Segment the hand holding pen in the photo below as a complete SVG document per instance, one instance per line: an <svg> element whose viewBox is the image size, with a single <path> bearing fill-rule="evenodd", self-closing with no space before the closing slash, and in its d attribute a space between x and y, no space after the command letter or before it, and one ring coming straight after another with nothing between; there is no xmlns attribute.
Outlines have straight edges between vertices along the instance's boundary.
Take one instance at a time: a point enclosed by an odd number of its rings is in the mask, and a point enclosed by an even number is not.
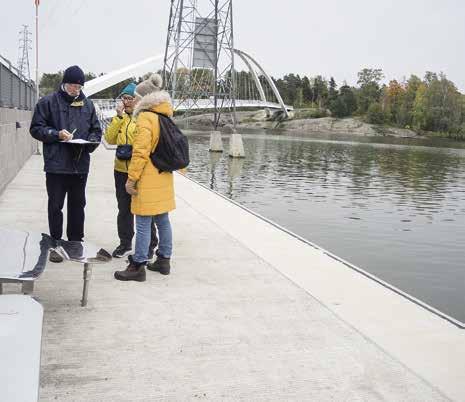
<svg viewBox="0 0 465 402"><path fill-rule="evenodd" d="M77 129L75 129L70 133L68 130L64 129L60 131L59 132L59 139L62 141L68 141L73 139L73 136Z"/></svg>

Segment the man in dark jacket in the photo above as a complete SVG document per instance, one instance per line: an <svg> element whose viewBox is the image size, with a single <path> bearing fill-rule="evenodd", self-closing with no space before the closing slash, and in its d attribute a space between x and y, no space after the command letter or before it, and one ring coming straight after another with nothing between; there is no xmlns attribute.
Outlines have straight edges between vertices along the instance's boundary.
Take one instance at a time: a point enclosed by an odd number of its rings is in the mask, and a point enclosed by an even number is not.
<svg viewBox="0 0 465 402"><path fill-rule="evenodd" d="M46 185L48 196L48 218L50 234L56 243L62 238L63 226L63 209L65 196L67 196L67 234L68 240L82 242L84 235L84 210L86 202L85 189L89 170L90 158L90 153L96 149L101 140L102 132L93 103L85 97L81 90L84 84L85 79L83 71L77 66L72 66L65 70L62 83L60 89L56 92L40 99L36 105L30 128L31 135L36 139L43 142L44 171L46 172ZM72 139L80 139L96 143L94 144L84 144L66 143ZM61 262L62 258L53 251L50 255L50 262Z"/></svg>

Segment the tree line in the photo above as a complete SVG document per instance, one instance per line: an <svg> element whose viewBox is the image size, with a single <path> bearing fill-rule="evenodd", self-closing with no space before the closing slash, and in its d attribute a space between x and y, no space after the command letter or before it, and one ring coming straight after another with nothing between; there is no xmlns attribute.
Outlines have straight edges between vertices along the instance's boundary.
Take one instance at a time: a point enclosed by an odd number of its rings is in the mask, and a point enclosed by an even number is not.
<svg viewBox="0 0 465 402"><path fill-rule="evenodd" d="M294 74L289 74L275 81L285 103L298 108L320 108L323 116L328 110L332 116L340 118L354 116L359 116L369 123L390 125L405 128L411 128L420 132L429 131L443 133L458 137L465 137L465 95L461 94L453 82L447 79L446 75L442 73L427 72L422 80L416 74L403 81L392 80L387 84L381 84L384 77L383 70L365 68L358 73L357 86L350 86L345 83L338 87L333 77L328 80L320 75L313 78L304 77Z"/></svg>
<svg viewBox="0 0 465 402"><path fill-rule="evenodd" d="M312 117L323 117L329 115L339 118L355 116L373 124L382 124L414 129L419 132L431 132L444 133L450 136L465 138L465 95L461 94L453 82L447 79L446 74L429 72L421 79L415 75L401 81L392 80L387 84L382 83L384 76L382 69L365 68L359 72L356 86L349 86L345 82L339 87L333 77L328 80L321 75L311 78L294 74L287 74L283 78L273 79L285 103L293 106L297 109L308 108L313 110ZM40 81L40 92L42 96L55 91L62 81L63 72L54 73L44 73ZM244 97L257 96L257 91L252 84L253 80L249 72L238 72L238 96ZM118 97L124 87L131 81L141 81L143 77L137 79L131 78L93 95L92 98L102 98L113 99ZM95 78L96 74L86 73L86 81ZM200 82L201 86L207 85L201 80L195 80ZM184 81L179 78L178 86ZM262 81L265 77L259 77Z"/></svg>
<svg viewBox="0 0 465 402"><path fill-rule="evenodd" d="M40 79L39 86L40 96L44 96L49 94L57 90L62 82L63 76L63 71L60 71L56 73L44 73ZM119 83L113 86L94 94L91 98L98 99L116 99L121 93L124 88L131 82L135 81L134 78L130 78ZM85 80L86 82L95 78L97 78L97 75L92 73L85 73ZM142 77L136 80L138 82L142 80Z"/></svg>

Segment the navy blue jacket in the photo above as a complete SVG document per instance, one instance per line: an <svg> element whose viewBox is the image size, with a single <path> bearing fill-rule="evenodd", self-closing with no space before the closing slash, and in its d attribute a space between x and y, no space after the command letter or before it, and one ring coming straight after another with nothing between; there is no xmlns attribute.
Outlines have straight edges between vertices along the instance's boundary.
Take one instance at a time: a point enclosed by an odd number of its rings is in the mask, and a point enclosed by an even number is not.
<svg viewBox="0 0 465 402"><path fill-rule="evenodd" d="M76 129L73 139L82 139L90 141L101 141L102 132L93 103L82 94L73 102L68 101L61 90L40 99L36 105L30 128L30 134L36 139L43 142L44 171L49 173L68 174L87 174L89 171L90 157L89 153L93 152L98 145L88 145L70 144L59 142L58 132L66 128L70 132Z"/></svg>

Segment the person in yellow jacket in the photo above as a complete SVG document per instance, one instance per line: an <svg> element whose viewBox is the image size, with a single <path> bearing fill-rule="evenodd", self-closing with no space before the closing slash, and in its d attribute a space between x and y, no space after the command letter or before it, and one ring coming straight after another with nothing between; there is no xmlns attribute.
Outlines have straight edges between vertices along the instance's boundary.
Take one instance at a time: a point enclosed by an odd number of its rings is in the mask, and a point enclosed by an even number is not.
<svg viewBox="0 0 465 402"><path fill-rule="evenodd" d="M133 144L132 160L129 166L126 187L127 192L132 195L131 210L136 218L136 235L135 254L129 257L129 264L125 271L116 271L114 277L119 280L145 281L146 277L145 267L148 260L147 252L150 240L152 216L158 229L159 241L158 248L156 252L157 258L153 264L149 264L147 268L165 275L170 274L170 260L172 253L172 230L169 218L169 212L175 209L175 202L173 174L169 172L159 172L151 162L150 155L156 149L160 136L160 128L159 117L155 112L171 117L173 113L172 103L168 93L161 90L163 80L159 74L153 74L150 78L137 85L135 92L137 102L134 113L137 119L137 131Z"/></svg>
<svg viewBox="0 0 465 402"><path fill-rule="evenodd" d="M112 120L105 133L105 139L108 144L117 145L117 148L114 165L114 173L116 196L118 206L117 225L119 244L111 255L116 258L121 258L130 254L132 250L132 240L134 236L134 217L131 211L131 196L126 192L125 185L128 178L128 170L131 160L132 146L134 139L136 128L136 123L133 113L135 100L134 91L136 87L136 83L129 83L123 90L120 96L122 103L116 109L117 114ZM152 258L154 250L158 242L155 224L152 223L151 241L149 248L149 257Z"/></svg>

